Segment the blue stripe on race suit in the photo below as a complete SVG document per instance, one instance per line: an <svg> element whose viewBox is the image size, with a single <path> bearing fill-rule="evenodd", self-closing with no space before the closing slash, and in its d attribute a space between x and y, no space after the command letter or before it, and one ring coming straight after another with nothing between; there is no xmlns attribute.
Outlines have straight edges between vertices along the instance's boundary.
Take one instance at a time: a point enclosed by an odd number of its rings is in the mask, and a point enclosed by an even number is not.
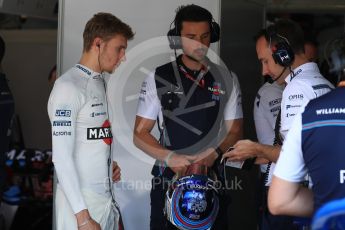
<svg viewBox="0 0 345 230"><path fill-rule="evenodd" d="M325 121L318 121L304 124L302 128L303 131L309 130L314 128L330 126L345 126L345 121L343 120L327 120Z"/></svg>
<svg viewBox="0 0 345 230"><path fill-rule="evenodd" d="M315 90L324 89L328 89L332 90L332 89L329 85L325 84L318 84L320 85L315 85L311 87Z"/></svg>

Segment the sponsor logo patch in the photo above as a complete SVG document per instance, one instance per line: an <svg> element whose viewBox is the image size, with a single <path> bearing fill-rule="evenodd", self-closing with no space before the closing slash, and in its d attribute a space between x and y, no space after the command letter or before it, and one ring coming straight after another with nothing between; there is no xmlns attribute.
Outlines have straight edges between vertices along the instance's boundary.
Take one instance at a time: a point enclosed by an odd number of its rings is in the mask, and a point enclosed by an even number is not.
<svg viewBox="0 0 345 230"><path fill-rule="evenodd" d="M71 121L53 121L53 126L71 126Z"/></svg>
<svg viewBox="0 0 345 230"><path fill-rule="evenodd" d="M87 131L87 140L99 140L99 139L103 140L106 144L110 145L112 142L112 134L110 124L111 123L107 120L106 120L101 127L88 128Z"/></svg>
<svg viewBox="0 0 345 230"><path fill-rule="evenodd" d="M95 117L103 115L106 115L106 112L94 112L90 114L90 117Z"/></svg>
<svg viewBox="0 0 345 230"><path fill-rule="evenodd" d="M273 108L269 111L272 113L273 113L280 110L280 106L278 106Z"/></svg>
<svg viewBox="0 0 345 230"><path fill-rule="evenodd" d="M95 103L97 104L92 104L91 107L103 106L103 103Z"/></svg>
<svg viewBox="0 0 345 230"><path fill-rule="evenodd" d="M212 91L212 99L215 100L219 101L220 99L220 95L224 95L225 93L225 91L221 89L221 84L218 82L214 82L212 87L208 87L208 89L211 93Z"/></svg>
<svg viewBox="0 0 345 230"><path fill-rule="evenodd" d="M319 115L337 114L345 114L345 108L328 108L324 109L320 109L316 110L316 114Z"/></svg>
<svg viewBox="0 0 345 230"><path fill-rule="evenodd" d="M91 75L91 72L85 68L79 65L76 65L76 67L84 72L89 75Z"/></svg>
<svg viewBox="0 0 345 230"><path fill-rule="evenodd" d="M54 131L53 134L53 136L71 136L72 132L66 131Z"/></svg>
<svg viewBox="0 0 345 230"><path fill-rule="evenodd" d="M297 100L295 99L303 100L304 96L303 94L294 94L296 95L291 95L287 98L290 100Z"/></svg>
<svg viewBox="0 0 345 230"><path fill-rule="evenodd" d="M286 116L287 117L292 117L296 115L297 114L291 114L287 113Z"/></svg>
<svg viewBox="0 0 345 230"><path fill-rule="evenodd" d="M286 109L294 108L298 108L302 106L300 105L286 105Z"/></svg>
<svg viewBox="0 0 345 230"><path fill-rule="evenodd" d="M302 69L297 70L294 74L293 72L292 76L291 74L290 81L302 72Z"/></svg>
<svg viewBox="0 0 345 230"><path fill-rule="evenodd" d="M55 115L55 116L62 117L70 117L71 115L71 110L56 110Z"/></svg>
<svg viewBox="0 0 345 230"><path fill-rule="evenodd" d="M272 107L273 106L281 103L281 98L278 98L269 102L269 106Z"/></svg>

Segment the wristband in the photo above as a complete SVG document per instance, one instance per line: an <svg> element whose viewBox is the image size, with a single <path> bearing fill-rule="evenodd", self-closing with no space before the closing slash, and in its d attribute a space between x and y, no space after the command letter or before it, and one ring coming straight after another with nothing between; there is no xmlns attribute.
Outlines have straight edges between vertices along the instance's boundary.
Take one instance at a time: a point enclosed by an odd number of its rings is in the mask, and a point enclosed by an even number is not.
<svg viewBox="0 0 345 230"><path fill-rule="evenodd" d="M218 147L216 149L215 147L215 152L219 155L217 156L222 156L223 155L223 151Z"/></svg>
<svg viewBox="0 0 345 230"><path fill-rule="evenodd" d="M164 160L165 164L168 166L169 166L168 163L170 159L174 153L174 151L173 151L169 152L169 153Z"/></svg>
<svg viewBox="0 0 345 230"><path fill-rule="evenodd" d="M86 225L90 222L91 218L90 216L89 218L84 221L84 222L77 226L79 228L80 228Z"/></svg>

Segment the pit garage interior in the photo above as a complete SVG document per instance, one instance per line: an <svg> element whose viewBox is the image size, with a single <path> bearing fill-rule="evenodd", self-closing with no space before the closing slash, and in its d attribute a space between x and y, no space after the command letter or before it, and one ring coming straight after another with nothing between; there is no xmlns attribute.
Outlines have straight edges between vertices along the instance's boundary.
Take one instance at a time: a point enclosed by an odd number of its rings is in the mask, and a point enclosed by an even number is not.
<svg viewBox="0 0 345 230"><path fill-rule="evenodd" d="M260 64L256 57L254 37L257 32L279 18L289 18L299 23L305 31L305 36L317 45L317 62L323 74L331 80L335 78L329 72L328 60L335 41L345 37L345 0L339 0L173 0L148 0L144 3L140 0L104 0L100 1L82 0L1 0L0 5L0 33L6 44L6 51L1 70L6 74L10 88L14 96L16 114L13 126L10 151L6 153L6 165L9 174L8 187L16 185L21 191L14 189L8 193L11 197L3 200L0 210L0 229L8 230L27 229L54 229L53 196L53 167L51 161L51 133L49 119L47 113L47 101L53 85L48 79L51 70L56 66L58 75L63 73L77 62L81 54L82 40L81 34L86 20L98 11L107 11L119 16L132 25L136 33L134 40L129 42L128 53L147 40L166 35L177 6L194 3L203 6L212 12L215 20L221 24L221 41L210 47L228 67L238 75L241 88L244 117L244 138L256 140L253 116L253 104L257 91L264 82ZM116 195L122 209L126 229L149 229L149 186L144 186L151 178L150 172L153 161L126 139L131 139L137 101L133 100L121 105L126 117L126 127L120 126L117 131L126 141L117 143L113 149L122 169L123 179L116 187ZM257 229L258 173L258 166L248 171L228 170L229 179L233 181L241 181L241 189L234 189L230 192L232 203L228 208L230 228L245 230ZM125 82L125 97L136 94L145 75L143 73L136 78ZM159 65L153 59L144 64L150 67ZM122 79L115 73L114 79ZM126 190L133 185L133 190ZM139 182L140 188L135 187Z"/></svg>

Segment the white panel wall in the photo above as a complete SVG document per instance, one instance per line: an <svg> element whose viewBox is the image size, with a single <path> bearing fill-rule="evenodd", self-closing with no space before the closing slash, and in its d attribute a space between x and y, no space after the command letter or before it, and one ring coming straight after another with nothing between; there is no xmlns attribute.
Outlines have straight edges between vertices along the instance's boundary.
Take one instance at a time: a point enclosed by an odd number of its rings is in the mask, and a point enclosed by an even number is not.
<svg viewBox="0 0 345 230"><path fill-rule="evenodd" d="M113 13L131 26L136 34L134 40L129 42L127 53L127 61L111 76L108 86L109 101L112 111L112 117L113 131L115 139L114 154L122 169L122 181L116 185L115 194L123 213L126 230L149 229L150 203L149 193L151 186L151 176L150 171L154 161L132 145L132 131L135 117L138 94L141 83L149 72L157 66L169 61L173 55L172 51L168 48L167 40L165 36L175 15L175 9L180 5L195 3L208 9L213 15L216 21L219 22L220 14L220 0L214 0L141 0L104 0L100 1L88 0L61 0L60 5L60 29L58 66L60 66L60 72L64 72L72 66L79 60L82 49L82 33L86 22L94 13L102 11ZM211 50L209 54L212 59L216 60L217 54ZM217 50L218 44L212 46L212 50Z"/></svg>

